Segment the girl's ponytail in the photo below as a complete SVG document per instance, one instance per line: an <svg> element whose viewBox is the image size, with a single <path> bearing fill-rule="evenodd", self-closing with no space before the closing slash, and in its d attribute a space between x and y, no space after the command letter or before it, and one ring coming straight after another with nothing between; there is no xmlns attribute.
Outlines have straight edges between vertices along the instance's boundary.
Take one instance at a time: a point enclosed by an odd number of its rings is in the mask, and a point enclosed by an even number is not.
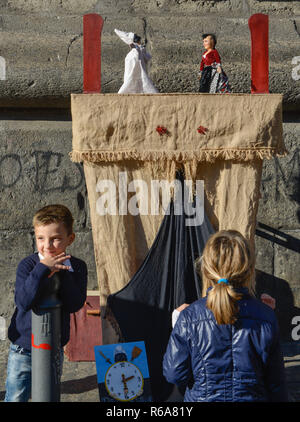
<svg viewBox="0 0 300 422"><path fill-rule="evenodd" d="M236 321L239 308L238 301L242 298L242 294L236 291L235 288L244 286L249 288L249 292L253 294L254 287L253 283L254 261L253 255L247 240L238 232L234 230L223 230L216 233L209 238L204 249L202 257L196 261L196 268L200 264L203 284L203 296L205 296L209 287L213 287L208 292L206 305L213 313L218 324L232 324Z"/></svg>
<svg viewBox="0 0 300 422"><path fill-rule="evenodd" d="M239 308L238 307L238 300L240 300L242 296L241 294L236 292L233 287L223 282L219 284L215 284L215 286L208 292L206 305L209 310L210 308L215 317L218 324L232 324L236 321Z"/></svg>

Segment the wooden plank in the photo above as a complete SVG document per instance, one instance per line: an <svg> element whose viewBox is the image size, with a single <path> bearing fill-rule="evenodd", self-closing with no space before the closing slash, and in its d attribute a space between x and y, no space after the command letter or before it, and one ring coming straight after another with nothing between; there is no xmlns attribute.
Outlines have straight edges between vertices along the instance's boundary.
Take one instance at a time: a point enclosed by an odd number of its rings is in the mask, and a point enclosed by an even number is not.
<svg viewBox="0 0 300 422"><path fill-rule="evenodd" d="M100 294L99 290L87 290L87 296L100 296Z"/></svg>
<svg viewBox="0 0 300 422"><path fill-rule="evenodd" d="M70 315L70 339L65 348L65 353L69 360L70 361L95 361L94 350L94 346L102 344L102 327L100 315L100 302L99 297L88 295L84 306L77 312Z"/></svg>

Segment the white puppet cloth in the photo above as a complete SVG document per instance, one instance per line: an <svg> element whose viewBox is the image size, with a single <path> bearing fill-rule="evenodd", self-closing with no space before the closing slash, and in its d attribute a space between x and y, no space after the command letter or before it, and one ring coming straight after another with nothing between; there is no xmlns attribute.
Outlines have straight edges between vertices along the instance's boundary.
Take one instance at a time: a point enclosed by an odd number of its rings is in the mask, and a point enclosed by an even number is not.
<svg viewBox="0 0 300 422"><path fill-rule="evenodd" d="M125 94L144 93L158 93L158 90L156 89L147 73L147 64L151 58L151 55L146 51L145 47L141 46L134 42L134 33L130 32L125 32L115 29L115 33L127 44L129 45L133 44L135 46L131 50L126 56L125 61L124 82L118 92L120 94L127 93Z"/></svg>

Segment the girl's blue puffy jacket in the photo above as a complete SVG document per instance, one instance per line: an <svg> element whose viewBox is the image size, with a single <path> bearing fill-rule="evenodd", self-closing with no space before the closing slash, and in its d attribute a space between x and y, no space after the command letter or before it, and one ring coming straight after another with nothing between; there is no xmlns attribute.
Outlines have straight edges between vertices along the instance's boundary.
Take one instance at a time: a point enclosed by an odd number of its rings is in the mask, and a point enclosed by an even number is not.
<svg viewBox="0 0 300 422"><path fill-rule="evenodd" d="M245 402L254 401L288 401L288 397L285 379L283 358L280 347L278 323L274 311L268 306L251 296L246 287L235 289L243 294L243 298L239 302L239 317L235 324L218 325L212 312L206 306L206 297L199 299L181 312L170 337L166 352L163 361L163 373L168 382L175 384L182 388L186 387L184 401L196 402L207 401Z"/></svg>

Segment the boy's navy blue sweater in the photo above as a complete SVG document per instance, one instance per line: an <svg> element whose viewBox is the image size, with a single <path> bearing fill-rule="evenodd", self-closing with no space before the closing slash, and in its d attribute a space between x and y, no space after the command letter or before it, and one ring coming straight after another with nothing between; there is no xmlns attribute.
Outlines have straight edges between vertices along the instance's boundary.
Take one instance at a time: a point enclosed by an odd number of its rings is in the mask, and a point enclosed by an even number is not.
<svg viewBox="0 0 300 422"><path fill-rule="evenodd" d="M31 309L36 305L45 284L49 280L48 276L51 272L47 266L40 262L38 253L34 253L21 261L18 266L17 270L15 292L15 298L16 308L11 320L11 323L8 329L8 337L11 342L20 346L27 350L31 350ZM62 311L61 344L62 348L69 340L70 328L70 313L76 312L83 306L86 299L87 279L87 267L84 261L71 256L70 261L74 272L63 270L60 271L61 284L59 291L59 298L62 303Z"/></svg>

